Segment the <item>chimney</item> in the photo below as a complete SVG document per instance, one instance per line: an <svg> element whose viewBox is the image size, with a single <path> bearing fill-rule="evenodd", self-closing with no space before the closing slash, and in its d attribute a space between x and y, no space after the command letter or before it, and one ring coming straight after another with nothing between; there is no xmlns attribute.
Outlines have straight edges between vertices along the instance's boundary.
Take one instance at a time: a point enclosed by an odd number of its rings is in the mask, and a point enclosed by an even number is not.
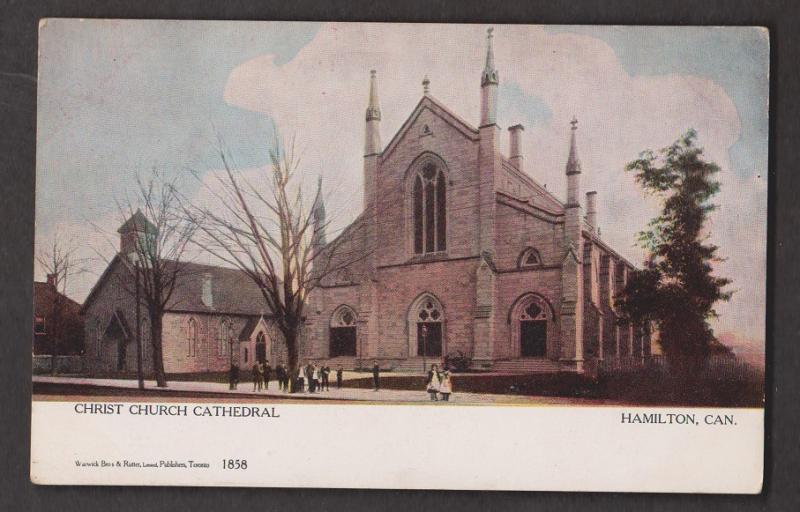
<svg viewBox="0 0 800 512"><path fill-rule="evenodd" d="M212 278L212 274L209 272L203 273L202 292L201 299L203 304L209 308L213 308Z"/></svg>
<svg viewBox="0 0 800 512"><path fill-rule="evenodd" d="M511 162L518 170L523 171L523 160L521 142L522 133L524 130L524 125L518 124L508 128L510 135L510 154L509 158Z"/></svg>
<svg viewBox="0 0 800 512"><path fill-rule="evenodd" d="M48 285L54 288L56 287L56 282L57 274L53 273L49 273L46 277L46 281Z"/></svg>
<svg viewBox="0 0 800 512"><path fill-rule="evenodd" d="M598 232L597 219L597 206L596 202L597 196L597 191L591 191L586 193L586 220L588 224L592 227L595 232Z"/></svg>

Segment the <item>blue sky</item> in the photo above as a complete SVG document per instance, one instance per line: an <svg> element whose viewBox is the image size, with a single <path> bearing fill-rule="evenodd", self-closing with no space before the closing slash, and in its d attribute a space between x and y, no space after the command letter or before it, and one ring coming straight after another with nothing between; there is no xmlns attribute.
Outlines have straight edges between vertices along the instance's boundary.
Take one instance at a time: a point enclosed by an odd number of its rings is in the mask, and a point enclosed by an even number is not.
<svg viewBox="0 0 800 512"><path fill-rule="evenodd" d="M667 73L689 74L707 77L723 87L736 105L742 127L740 138L730 150L732 169L741 175L751 174L755 169L764 168L767 161L768 109L769 83L763 78L769 73L769 43L766 31L749 27L702 28L658 27L608 27L577 26L549 28L554 32L567 32L592 36L609 44L628 73L632 75L661 75Z"/></svg>

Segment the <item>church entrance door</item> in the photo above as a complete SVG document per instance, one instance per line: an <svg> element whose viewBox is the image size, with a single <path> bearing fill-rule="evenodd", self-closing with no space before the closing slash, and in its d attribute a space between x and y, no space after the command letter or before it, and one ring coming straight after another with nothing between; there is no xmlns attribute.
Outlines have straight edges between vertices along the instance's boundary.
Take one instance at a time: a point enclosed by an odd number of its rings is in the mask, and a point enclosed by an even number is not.
<svg viewBox="0 0 800 512"><path fill-rule="evenodd" d="M356 356L356 327L331 327L330 332L330 357L349 356Z"/></svg>
<svg viewBox="0 0 800 512"><path fill-rule="evenodd" d="M263 364L267 361L266 346L266 340L265 336L263 332L258 334L256 341L255 350L256 361Z"/></svg>
<svg viewBox="0 0 800 512"><path fill-rule="evenodd" d="M523 320L520 324L520 345L522 357L544 357L546 353L547 327L547 322L543 320Z"/></svg>
<svg viewBox="0 0 800 512"><path fill-rule="evenodd" d="M442 326L441 322L420 322L417 324L418 356L442 356Z"/></svg>

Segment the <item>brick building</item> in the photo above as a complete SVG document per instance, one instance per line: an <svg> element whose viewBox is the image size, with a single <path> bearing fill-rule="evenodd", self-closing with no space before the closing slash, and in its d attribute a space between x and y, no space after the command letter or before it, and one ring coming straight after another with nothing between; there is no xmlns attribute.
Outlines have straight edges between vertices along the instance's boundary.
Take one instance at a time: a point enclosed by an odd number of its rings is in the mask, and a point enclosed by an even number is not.
<svg viewBox="0 0 800 512"><path fill-rule="evenodd" d="M56 286L56 275L48 274L46 282L34 282L33 298L34 302L34 332L33 355L76 355L81 354L83 347L83 320L80 315L81 305L59 291Z"/></svg>
<svg viewBox="0 0 800 512"><path fill-rule="evenodd" d="M423 356L428 362L461 352L472 360L473 367L506 371L585 371L601 360L640 361L650 354L650 335L642 328L618 324L613 302L634 267L601 239L596 219L597 193L580 194L581 169L576 142L577 121L573 119L565 170L567 198L557 198L526 173L521 149L523 126L509 127L510 155L502 155L498 149L502 132L496 121L499 75L494 62L490 29L485 66L480 80L481 112L477 129L430 95L427 78L423 83L423 96L402 127L384 147L381 141L377 76L372 70L365 128L363 213L332 243L325 244L324 232L317 240L320 260L339 271L326 275L310 297L302 357L306 359L336 359L332 363L347 366L371 365L373 360L390 369L421 369ZM318 228L325 226L323 203L315 206Z"/></svg>
<svg viewBox="0 0 800 512"><path fill-rule="evenodd" d="M164 316L162 337L164 365L166 373L218 372L227 370L233 360L245 369L258 360L269 360L272 366L286 359L283 343L277 342L268 320L269 316L262 306L263 299L259 290L247 276L235 269L192 263L182 263L183 267ZM112 260L91 291L82 308L85 325L85 341L84 366L89 373L135 372L137 363L136 332L136 311L134 295L133 249L136 237L143 236L154 226L138 211L120 229L120 251ZM146 374L152 374L152 352L146 308L140 310L144 370Z"/></svg>

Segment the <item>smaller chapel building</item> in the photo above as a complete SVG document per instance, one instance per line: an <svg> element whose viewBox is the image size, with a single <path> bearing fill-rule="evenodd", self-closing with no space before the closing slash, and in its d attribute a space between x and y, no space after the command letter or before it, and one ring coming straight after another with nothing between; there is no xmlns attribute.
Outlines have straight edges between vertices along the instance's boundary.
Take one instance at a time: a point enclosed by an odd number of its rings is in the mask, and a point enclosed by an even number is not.
<svg viewBox="0 0 800 512"><path fill-rule="evenodd" d="M271 366L286 362L286 349L269 324L270 315L263 307L264 300L257 286L241 270L181 261L181 269L163 320L162 346L165 373L193 373L226 372L234 362L245 370L258 361L268 361ZM136 240L149 235L156 227L138 210L134 215L119 228L120 251L111 261L87 297L81 310L85 323L84 369L92 375L137 372L136 312L134 267ZM142 358L144 375L152 375L152 349L147 312L143 304L139 312L139 330L142 341Z"/></svg>
<svg viewBox="0 0 800 512"><path fill-rule="evenodd" d="M515 372L582 372L596 368L601 361L639 364L651 354L651 335L644 326L622 324L614 303L634 266L601 239L597 218L598 200L596 192L581 193L582 169L578 155L577 120L571 122L564 176L568 190L565 198L556 197L536 180L537 169L526 167L522 153L523 125L508 127L510 154L500 154L501 130L497 123L499 74L494 61L492 34L489 28L485 64L480 77L481 111L475 127L432 96L427 78L423 82L423 95L398 132L384 146L381 135L381 116L376 71L371 72L365 123L363 212L331 242L324 240L325 208L321 201L315 206L318 260L320 270L320 285L310 295L301 358L329 361L332 366L371 367L374 362L387 369L417 371L448 356L466 356L475 369Z"/></svg>

